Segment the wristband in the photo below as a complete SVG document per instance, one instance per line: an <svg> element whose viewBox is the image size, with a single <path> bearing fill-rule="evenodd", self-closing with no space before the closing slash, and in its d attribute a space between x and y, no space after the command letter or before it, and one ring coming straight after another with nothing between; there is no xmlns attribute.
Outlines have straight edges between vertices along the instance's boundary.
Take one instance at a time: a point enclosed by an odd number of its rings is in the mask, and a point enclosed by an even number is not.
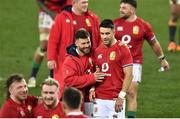
<svg viewBox="0 0 180 119"><path fill-rule="evenodd" d="M122 99L125 99L126 93L127 92L121 91L120 92L118 96L119 97Z"/></svg>
<svg viewBox="0 0 180 119"><path fill-rule="evenodd" d="M161 61L166 59L167 58L163 55L164 56L160 56L157 58Z"/></svg>

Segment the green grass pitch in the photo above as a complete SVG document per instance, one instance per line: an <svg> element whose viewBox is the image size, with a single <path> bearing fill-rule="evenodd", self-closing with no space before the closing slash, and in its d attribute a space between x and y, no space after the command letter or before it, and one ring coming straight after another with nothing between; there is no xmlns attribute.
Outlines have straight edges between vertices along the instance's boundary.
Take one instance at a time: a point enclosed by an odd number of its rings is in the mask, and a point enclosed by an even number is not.
<svg viewBox="0 0 180 119"><path fill-rule="evenodd" d="M138 104L137 117L141 118L142 117L149 118L153 117L158 118L158 117L169 118L167 117L175 118L180 117L180 62L180 53L171 53L167 52L168 34L168 29L167 25L169 16L169 4L168 0L137 0L138 4L137 15L143 18L152 24L154 30L156 34L157 38L160 42L170 64L170 71L166 72L158 72L160 65L158 60L146 42L145 43L143 48L144 56L143 72L142 77L142 82L139 88L138 99ZM25 78L28 78L31 70L31 66L34 52L39 43L38 37L38 29L37 25L38 21L38 8L35 0L1 0L0 9L0 77L4 77L0 82L0 107L5 99L5 81L9 74L17 72L24 74ZM89 0L89 5L91 10L95 12L99 16L101 20L105 18L111 18L113 19L119 16L119 0ZM37 78L38 85L47 77L48 73L46 66L46 60L44 60ZM29 93L36 95L40 95L40 88L39 87L32 89L30 89Z"/></svg>

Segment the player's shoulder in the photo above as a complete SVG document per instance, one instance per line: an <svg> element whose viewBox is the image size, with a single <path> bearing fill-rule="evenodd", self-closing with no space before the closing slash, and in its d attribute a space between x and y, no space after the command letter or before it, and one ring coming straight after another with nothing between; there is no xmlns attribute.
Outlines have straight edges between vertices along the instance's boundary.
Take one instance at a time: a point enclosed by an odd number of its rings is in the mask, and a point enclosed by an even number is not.
<svg viewBox="0 0 180 119"><path fill-rule="evenodd" d="M142 18L138 17L137 19L137 23L138 22L145 25L150 25L150 23Z"/></svg>
<svg viewBox="0 0 180 119"><path fill-rule="evenodd" d="M63 11L58 14L57 13L56 20L58 18L59 19L64 17L68 17L72 16L72 11L67 10L63 10Z"/></svg>
<svg viewBox="0 0 180 119"><path fill-rule="evenodd" d="M145 29L152 29L152 27L150 23L142 18L137 17L139 18L137 18L137 23L141 24Z"/></svg>
<svg viewBox="0 0 180 119"><path fill-rule="evenodd" d="M1 109L1 111L12 110L16 109L16 104L10 99L9 99L5 101Z"/></svg>
<svg viewBox="0 0 180 119"><path fill-rule="evenodd" d="M38 97L32 95L28 95L27 98L27 100L38 100Z"/></svg>
<svg viewBox="0 0 180 119"><path fill-rule="evenodd" d="M93 18L97 18L98 20L98 17L93 11L89 10L86 12L86 15L91 16Z"/></svg>
<svg viewBox="0 0 180 119"><path fill-rule="evenodd" d="M28 95L26 99L25 100L26 104L35 105L37 105L38 101L38 97L32 95Z"/></svg>
<svg viewBox="0 0 180 119"><path fill-rule="evenodd" d="M66 16L72 15L72 11L67 10L63 10L59 15Z"/></svg>
<svg viewBox="0 0 180 119"><path fill-rule="evenodd" d="M71 62L74 58L74 56L72 55L67 54L64 60L64 63Z"/></svg>
<svg viewBox="0 0 180 119"><path fill-rule="evenodd" d="M102 49L104 45L103 44L102 42L94 51L95 52L96 52Z"/></svg>
<svg viewBox="0 0 180 119"><path fill-rule="evenodd" d="M41 102L39 103L34 107L33 111L43 110L44 106L44 104L45 103Z"/></svg>
<svg viewBox="0 0 180 119"><path fill-rule="evenodd" d="M76 56L71 55L67 55L63 63L63 66L68 66L69 68L69 65L72 69L72 67L76 67L78 63L79 65L80 61L80 58Z"/></svg>
<svg viewBox="0 0 180 119"><path fill-rule="evenodd" d="M115 23L120 22L125 20L121 18L117 18L112 21Z"/></svg>

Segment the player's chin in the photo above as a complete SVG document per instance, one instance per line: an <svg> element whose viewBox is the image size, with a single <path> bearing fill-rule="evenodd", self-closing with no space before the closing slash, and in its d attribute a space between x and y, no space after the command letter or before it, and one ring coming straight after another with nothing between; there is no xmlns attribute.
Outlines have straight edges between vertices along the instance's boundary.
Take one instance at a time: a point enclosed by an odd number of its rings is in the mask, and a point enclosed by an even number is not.
<svg viewBox="0 0 180 119"><path fill-rule="evenodd" d="M23 100L27 99L27 95L22 95L21 94L20 99Z"/></svg>
<svg viewBox="0 0 180 119"><path fill-rule="evenodd" d="M107 40L103 40L103 43L106 45L110 44L109 43L109 41Z"/></svg>
<svg viewBox="0 0 180 119"><path fill-rule="evenodd" d="M90 48L86 48L85 50L84 48L84 53L86 54L90 53Z"/></svg>
<svg viewBox="0 0 180 119"><path fill-rule="evenodd" d="M121 18L126 18L126 14L122 13L120 15Z"/></svg>
<svg viewBox="0 0 180 119"><path fill-rule="evenodd" d="M82 10L84 13L87 12L88 9L87 8L83 8L83 10Z"/></svg>

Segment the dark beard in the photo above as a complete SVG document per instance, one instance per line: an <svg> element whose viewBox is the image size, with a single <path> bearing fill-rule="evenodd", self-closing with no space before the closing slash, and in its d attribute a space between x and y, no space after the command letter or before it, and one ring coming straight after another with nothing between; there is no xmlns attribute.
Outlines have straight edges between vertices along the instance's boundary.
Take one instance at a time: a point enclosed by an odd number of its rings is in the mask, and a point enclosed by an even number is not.
<svg viewBox="0 0 180 119"><path fill-rule="evenodd" d="M121 18L125 20L129 18L129 16L125 16L121 17Z"/></svg>
<svg viewBox="0 0 180 119"><path fill-rule="evenodd" d="M90 53L91 49L90 50L88 53L86 51L85 53L83 49L78 49L85 55L86 55Z"/></svg>

